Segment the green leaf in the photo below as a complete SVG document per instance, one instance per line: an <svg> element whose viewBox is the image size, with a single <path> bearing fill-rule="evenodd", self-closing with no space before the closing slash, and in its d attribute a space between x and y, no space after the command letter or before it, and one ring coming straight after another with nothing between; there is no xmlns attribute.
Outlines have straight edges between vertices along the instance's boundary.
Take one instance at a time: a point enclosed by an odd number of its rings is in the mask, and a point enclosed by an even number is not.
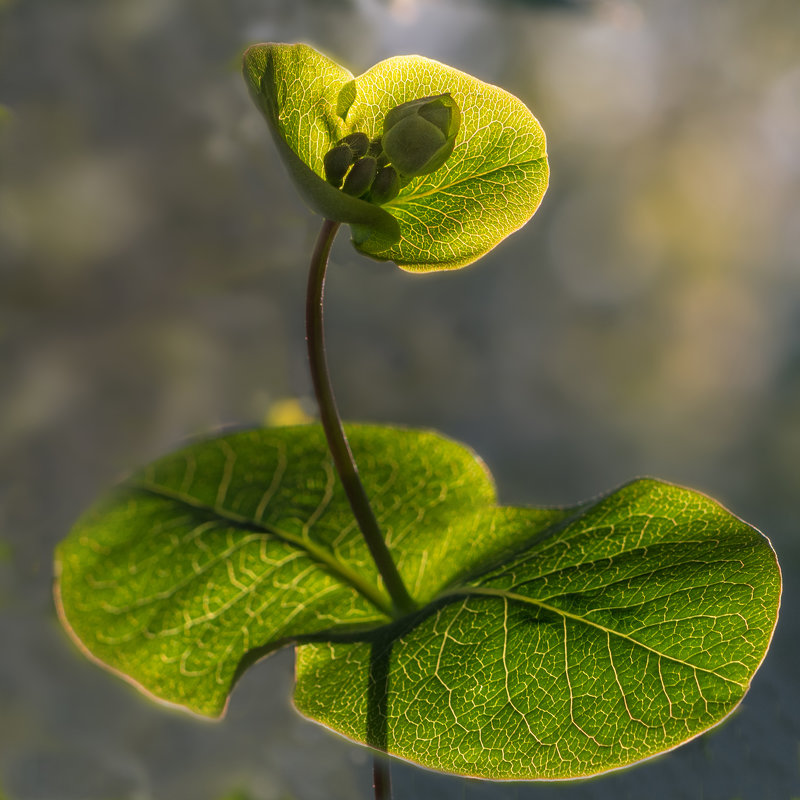
<svg viewBox="0 0 800 800"><path fill-rule="evenodd" d="M558 779L584 777L621 767L677 746L720 722L739 704L765 654L777 617L781 579L774 553L761 535L707 498L691 491L650 480L640 479L554 525L544 528L521 512L493 515L492 525L513 539L525 528L530 543L478 576L455 582L414 621L352 642L305 645L298 649L295 703L300 711L349 736L431 768L494 779Z"/></svg>
<svg viewBox="0 0 800 800"><path fill-rule="evenodd" d="M128 480L81 519L57 551L58 596L62 619L88 653L159 699L208 715L220 715L240 666L298 636L387 623L390 604L333 469L322 430L314 425L244 432L196 444L160 460ZM377 515L393 547L403 546L405 574L416 596L426 601L438 589L437 570L448 558L463 559L471 543L446 540L431 547L422 532L437 532L458 509L490 503L494 494L486 472L464 448L424 433L399 434L391 429L362 427L351 429L352 444L360 453ZM416 526L422 508L429 525Z"/></svg>
<svg viewBox="0 0 800 800"><path fill-rule="evenodd" d="M354 739L435 769L483 777L517 779L579 777L617 768L678 745L718 723L738 705L767 650L777 616L781 580L774 553L765 538L703 495L652 480L636 481L602 499L567 509L498 508L490 476L472 452L435 434L369 426L348 427L348 435L382 530L404 580L421 611L396 621L330 464L323 434L317 425L239 433L192 445L135 475L77 524L57 553L60 616L89 654L162 700L210 715L220 714L235 678L255 659L290 641L298 642L296 704L302 712Z"/></svg>
<svg viewBox="0 0 800 800"><path fill-rule="evenodd" d="M355 85L352 74L307 45L270 44L253 46L246 51L243 62L244 77L253 100L265 116L282 160L309 207L326 218L355 225L366 242L376 247L384 247L400 238L398 222L380 207L343 193L324 180L323 156L338 140L352 130L342 119L355 95Z"/></svg>
<svg viewBox="0 0 800 800"><path fill-rule="evenodd" d="M354 80L349 72L305 45L265 44L251 47L245 55L245 76L253 97L266 116L281 153L310 206L324 216L352 224L354 245L364 254L380 260L392 260L404 269L415 271L459 268L476 260L525 223L534 214L547 188L548 172L544 131L522 102L509 93L441 63L418 56L400 56L381 62ZM343 194L324 182L323 154L344 134L360 130L373 138L381 135L386 114L402 102L449 93L461 109L461 123L453 152L440 169L410 181L395 199L377 209L400 225L395 239L373 219L355 218L370 203L354 200L346 212L336 196Z"/></svg>

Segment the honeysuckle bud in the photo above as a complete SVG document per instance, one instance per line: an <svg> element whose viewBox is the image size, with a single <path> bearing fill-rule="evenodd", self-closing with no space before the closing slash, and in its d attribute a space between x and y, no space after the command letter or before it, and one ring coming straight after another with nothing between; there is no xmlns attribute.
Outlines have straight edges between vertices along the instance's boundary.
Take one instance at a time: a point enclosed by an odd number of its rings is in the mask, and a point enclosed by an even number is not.
<svg viewBox="0 0 800 800"><path fill-rule="evenodd" d="M348 170L355 161L356 156L351 148L346 144L338 144L326 153L323 159L326 180L336 188L341 187L344 178Z"/></svg>
<svg viewBox="0 0 800 800"><path fill-rule="evenodd" d="M366 155L370 146L370 141L368 136L362 132L354 132L344 137L337 142L337 146L342 145L347 145L352 150L356 157L362 157Z"/></svg>
<svg viewBox="0 0 800 800"><path fill-rule="evenodd" d="M396 170L391 166L384 166L378 170L370 190L369 200L377 205L381 205L388 202L397 196L401 187L400 178Z"/></svg>
<svg viewBox="0 0 800 800"><path fill-rule="evenodd" d="M379 170L389 163L389 159L383 151L382 142L380 137L376 137L369 142L368 155L375 157L377 160L377 165Z"/></svg>
<svg viewBox="0 0 800 800"><path fill-rule="evenodd" d="M376 175L377 167L377 162L375 158L370 156L366 156L357 160L347 174L342 187L342 191L355 197L360 197L366 193L370 188Z"/></svg>
<svg viewBox="0 0 800 800"><path fill-rule="evenodd" d="M460 108L448 93L410 101L399 105L389 111L385 117L381 142L383 151L397 171L406 177L414 177L432 172L439 168L452 153L460 124Z"/></svg>

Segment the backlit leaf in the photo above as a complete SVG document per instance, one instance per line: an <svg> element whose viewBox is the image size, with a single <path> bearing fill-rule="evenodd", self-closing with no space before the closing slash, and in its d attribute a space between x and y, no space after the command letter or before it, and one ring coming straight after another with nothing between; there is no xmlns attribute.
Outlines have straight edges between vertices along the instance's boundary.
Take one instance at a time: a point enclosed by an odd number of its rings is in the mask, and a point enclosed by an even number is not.
<svg viewBox="0 0 800 800"><path fill-rule="evenodd" d="M380 247L400 239L398 221L379 207L345 194L324 180L323 157L336 141L351 131L339 114L346 112L353 99L355 86L351 73L306 45L255 45L245 52L243 71L251 95L265 117L281 158L309 207L326 218L357 225L365 240L373 237Z"/></svg>
<svg viewBox="0 0 800 800"><path fill-rule="evenodd" d="M191 445L134 475L78 523L57 554L59 613L74 637L93 657L160 699L206 715L220 715L236 677L255 659L289 642L298 642L296 702L301 711L361 742L436 769L491 778L568 778L614 769L677 745L718 723L738 705L768 647L779 604L780 576L773 551L762 535L698 493L650 480L636 481L601 499L568 509L522 509L497 507L491 478L470 450L431 433L353 425L347 431L386 542L420 611L397 621L332 470L322 430L316 425L243 432Z"/></svg>
<svg viewBox="0 0 800 800"><path fill-rule="evenodd" d="M543 529L521 512L506 519L501 512L486 521L516 539L524 529L534 541L480 576L456 582L412 624L375 632L354 642L302 645L298 651L296 701L299 710L354 738L434 769L495 779L579 778L614 769L675 747L718 723L738 705L764 656L777 616L781 582L775 558L764 538L709 499L693 492L648 479L626 486L554 527Z"/></svg>
<svg viewBox="0 0 800 800"><path fill-rule="evenodd" d="M547 189L548 171L544 133L535 118L520 100L503 90L443 64L418 56L400 56L380 62L358 78L306 45L265 44L252 46L245 55L244 72L251 93L268 120L280 153L309 205L323 216L352 224L354 244L361 252L376 259L393 261L405 269L417 271L458 268L475 261L531 218ZM461 123L454 151L441 168L409 182L395 199L380 208L347 196L325 182L321 158L342 135L359 130L371 137L381 136L385 114L403 102L449 92L461 110ZM386 217L399 226L395 236Z"/></svg>

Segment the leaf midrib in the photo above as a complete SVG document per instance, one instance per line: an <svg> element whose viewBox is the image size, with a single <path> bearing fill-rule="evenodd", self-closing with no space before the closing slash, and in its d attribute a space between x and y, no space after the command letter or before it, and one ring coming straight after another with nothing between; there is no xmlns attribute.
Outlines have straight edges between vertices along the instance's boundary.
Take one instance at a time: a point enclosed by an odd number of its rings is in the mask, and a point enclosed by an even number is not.
<svg viewBox="0 0 800 800"><path fill-rule="evenodd" d="M539 157L523 161L503 164L485 172L469 175L458 179L444 185L438 186L426 191L405 195L400 195L395 199L383 204L382 208L393 207L403 208L402 206L419 199L423 198L446 191L458 185L469 181L481 179L506 169L517 167L522 167L540 162L546 159L546 154Z"/></svg>
<svg viewBox="0 0 800 800"><path fill-rule="evenodd" d="M500 589L495 589L487 587L464 587L460 589L453 589L438 598L440 599L476 596L497 597L526 605L531 605L556 614L564 619L568 619L596 629L610 636L614 636L624 640L653 654L659 658L663 658L690 669L708 674L725 682L746 689L746 685L721 675L713 670L701 667L657 650L624 633L592 621L580 615L571 613L560 608L540 600Z"/></svg>
<svg viewBox="0 0 800 800"><path fill-rule="evenodd" d="M221 521L250 530L254 530L277 538L303 551L312 559L322 564L390 619L395 618L389 599L382 594L378 588L364 580L362 576L322 548L310 541L222 507L211 505L191 496L153 482L141 481L128 485L133 489L151 494L215 516ZM462 597L476 596L495 597L539 608L600 631L607 635L620 638L655 655L695 671L705 673L741 688L747 687L712 670L698 666L658 650L628 635L538 599L506 590L475 586L465 586L446 590L431 600L426 606L432 610L437 604Z"/></svg>
<svg viewBox="0 0 800 800"><path fill-rule="evenodd" d="M360 594L378 610L391 619L394 615L389 598L376 587L365 580L359 573L336 558L329 552L310 541L282 530L276 527L264 524L228 509L208 504L191 496L145 480L129 484L129 488L151 494L215 516L221 521L275 537L303 551L312 559L320 563L332 572L343 582Z"/></svg>

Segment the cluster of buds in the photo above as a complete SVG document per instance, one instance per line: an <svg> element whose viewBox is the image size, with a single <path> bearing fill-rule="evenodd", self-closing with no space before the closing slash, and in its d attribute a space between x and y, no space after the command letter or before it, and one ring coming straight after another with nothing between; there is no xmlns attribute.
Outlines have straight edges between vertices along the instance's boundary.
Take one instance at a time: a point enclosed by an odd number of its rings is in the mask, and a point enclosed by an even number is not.
<svg viewBox="0 0 800 800"><path fill-rule="evenodd" d="M403 103L390 110L384 120L382 136L371 140L365 133L355 132L340 139L324 157L324 168L327 181L347 194L381 205L395 198L403 185L412 178L430 173L442 166L453 150L460 123L460 109L448 93Z"/></svg>

